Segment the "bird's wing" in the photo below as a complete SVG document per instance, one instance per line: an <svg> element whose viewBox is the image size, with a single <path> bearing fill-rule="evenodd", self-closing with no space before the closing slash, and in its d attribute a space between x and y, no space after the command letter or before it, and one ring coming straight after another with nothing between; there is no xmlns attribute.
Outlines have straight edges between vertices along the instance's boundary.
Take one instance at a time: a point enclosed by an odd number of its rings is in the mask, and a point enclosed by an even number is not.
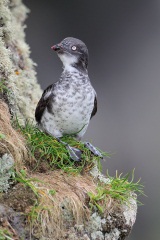
<svg viewBox="0 0 160 240"><path fill-rule="evenodd" d="M53 94L52 90L54 89L54 85L53 84L49 86L44 90L44 91L41 98L38 103L35 111L35 118L38 123L40 123L42 115L43 115L44 111L49 104L49 101Z"/></svg>
<svg viewBox="0 0 160 240"><path fill-rule="evenodd" d="M91 118L90 119L96 114L97 110L97 98L95 94L94 105L91 115Z"/></svg>

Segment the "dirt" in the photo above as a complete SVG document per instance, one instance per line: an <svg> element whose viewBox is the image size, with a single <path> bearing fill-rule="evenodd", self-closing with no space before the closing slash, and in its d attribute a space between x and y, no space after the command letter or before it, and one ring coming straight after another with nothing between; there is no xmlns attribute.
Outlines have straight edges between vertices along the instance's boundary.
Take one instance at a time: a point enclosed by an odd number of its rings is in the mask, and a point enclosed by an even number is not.
<svg viewBox="0 0 160 240"><path fill-rule="evenodd" d="M36 200L36 197L32 190L28 187L23 185L22 183L18 183L10 190L6 193L4 193L0 195L0 203L5 205L9 207L18 212L24 212L31 206L33 206Z"/></svg>

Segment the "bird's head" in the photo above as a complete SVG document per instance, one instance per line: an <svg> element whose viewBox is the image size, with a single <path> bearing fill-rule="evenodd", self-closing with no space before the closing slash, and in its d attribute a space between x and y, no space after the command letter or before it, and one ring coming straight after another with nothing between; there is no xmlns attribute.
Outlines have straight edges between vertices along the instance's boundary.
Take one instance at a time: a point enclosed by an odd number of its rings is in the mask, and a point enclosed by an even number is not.
<svg viewBox="0 0 160 240"><path fill-rule="evenodd" d="M89 55L88 54L88 50L86 46L81 40L72 37L68 37L66 38L58 44L55 45L51 47L54 51L56 51L63 64L63 65L66 70L76 68L82 71L87 71L88 63L88 59Z"/></svg>

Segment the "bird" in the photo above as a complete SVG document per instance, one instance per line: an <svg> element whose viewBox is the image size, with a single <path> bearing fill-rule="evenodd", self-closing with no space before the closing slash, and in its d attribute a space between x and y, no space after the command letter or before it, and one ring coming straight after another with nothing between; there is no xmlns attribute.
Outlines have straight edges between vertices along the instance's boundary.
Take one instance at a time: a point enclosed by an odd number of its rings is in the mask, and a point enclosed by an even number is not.
<svg viewBox="0 0 160 240"><path fill-rule="evenodd" d="M97 95L91 83L90 79L88 75L88 63L89 55L87 47L84 42L76 38L72 37L67 37L57 44L52 46L51 49L55 51L62 62L63 66L63 71L58 81L48 86L44 91L37 105L35 112L35 118L37 122L39 129L52 136L60 142L65 145L69 152L71 158L75 161L81 161L81 151L78 149L70 146L66 143L60 139L65 135L72 135L79 140L81 140L86 131L90 121L92 117L96 114L97 110ZM95 155L102 157L102 155L90 142L85 142L85 146Z"/></svg>

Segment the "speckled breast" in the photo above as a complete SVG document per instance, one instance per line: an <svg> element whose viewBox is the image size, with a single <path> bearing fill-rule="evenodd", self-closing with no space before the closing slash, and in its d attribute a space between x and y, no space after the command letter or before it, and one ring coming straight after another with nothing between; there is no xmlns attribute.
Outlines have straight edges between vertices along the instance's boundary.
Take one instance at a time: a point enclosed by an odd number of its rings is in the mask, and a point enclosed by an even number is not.
<svg viewBox="0 0 160 240"><path fill-rule="evenodd" d="M89 123L91 115L94 105L95 92L88 78L83 77L79 77L72 74L72 77L63 79L58 82L57 83L53 93L53 97L51 109L50 114L46 109L46 113L44 115L46 123L45 124L45 128L54 135L59 137L65 134L72 134L81 132L77 135L82 136L85 132Z"/></svg>

